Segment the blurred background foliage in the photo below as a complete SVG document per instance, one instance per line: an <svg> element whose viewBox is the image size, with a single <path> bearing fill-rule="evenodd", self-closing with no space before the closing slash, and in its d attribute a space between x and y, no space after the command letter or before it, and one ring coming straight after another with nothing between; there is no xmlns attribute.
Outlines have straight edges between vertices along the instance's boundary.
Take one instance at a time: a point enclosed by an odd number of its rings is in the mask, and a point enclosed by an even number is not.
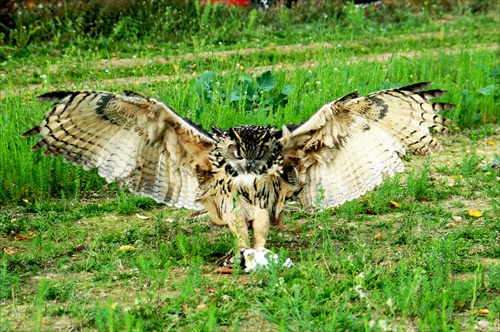
<svg viewBox="0 0 500 332"><path fill-rule="evenodd" d="M210 34L214 40L221 41L229 44L237 42L242 36L257 27L274 31L282 29L292 29L295 25L311 23L320 21L339 26L350 24L354 19L351 8L355 4L341 0L275 0L270 8L263 9L254 3L244 8L227 6L218 4L204 4L197 0L90 0L86 1L74 0L5 0L0 3L0 47L22 49L34 44L49 43L53 49L60 50L77 41L87 42L90 37L104 42L108 40L166 42L174 43L185 42L189 43L194 37ZM381 22L402 22L414 19L419 20L434 19L446 14L474 13L490 10L491 3L485 0L467 1L443 0L430 1L418 0L383 0L364 8L363 19L367 18ZM259 8L259 15L255 14L255 8Z"/></svg>

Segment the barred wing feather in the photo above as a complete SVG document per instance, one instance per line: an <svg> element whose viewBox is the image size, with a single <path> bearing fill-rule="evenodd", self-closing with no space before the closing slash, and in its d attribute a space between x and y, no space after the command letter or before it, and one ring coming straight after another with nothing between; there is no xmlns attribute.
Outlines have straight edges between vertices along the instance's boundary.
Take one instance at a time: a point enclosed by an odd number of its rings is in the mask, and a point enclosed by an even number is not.
<svg viewBox="0 0 500 332"><path fill-rule="evenodd" d="M380 184L386 175L391 176L405 169L399 156L407 149L418 155L429 155L432 148L439 148L438 142L431 134L429 129L445 133L451 132L445 127L452 124L436 112L451 109L455 105L428 101L447 92L440 90L421 91L432 83L419 83L400 88L375 92L361 97L355 92L325 105L307 121L290 132L285 126L283 130L284 158L284 166L294 166L298 171L300 180L305 186L298 196L307 211L337 206L345 202L359 197Z"/></svg>
<svg viewBox="0 0 500 332"><path fill-rule="evenodd" d="M73 91L59 91L45 94L38 97L40 101L56 102L55 106L40 125L26 132L23 136L43 136L32 149L45 149L43 153L55 157L61 155L65 161L82 166L86 170L98 167L98 174L109 182L117 180L134 192L148 196L166 204L193 209L201 209L202 205L197 201L198 191L197 170L211 170L208 155L214 144L210 134L181 117L166 105L154 99L132 92L126 91L124 96L105 92Z"/></svg>

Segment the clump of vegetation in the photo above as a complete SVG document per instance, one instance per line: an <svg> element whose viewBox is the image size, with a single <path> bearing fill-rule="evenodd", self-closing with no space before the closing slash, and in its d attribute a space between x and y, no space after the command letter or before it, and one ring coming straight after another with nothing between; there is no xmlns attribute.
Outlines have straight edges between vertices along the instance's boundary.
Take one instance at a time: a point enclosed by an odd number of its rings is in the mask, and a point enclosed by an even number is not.
<svg viewBox="0 0 500 332"><path fill-rule="evenodd" d="M340 0L330 1L313 0L292 2L291 8L286 8L283 1L276 1L274 6L255 15L256 8L251 6L247 8L231 7L208 2L177 0L139 1L127 0L121 1L103 0L80 1L76 0L12 0L0 6L0 45L23 49L34 45L49 44L52 51L60 51L78 41L81 47L105 47L106 43L120 40L125 44L138 42L155 43L159 42L182 43L190 43L209 33L213 42L235 43L242 38L254 36L253 29L261 29L274 32L283 28L290 29L310 23L341 26L351 25L359 27L371 20L382 22L398 22L434 18L449 13L458 13L483 11L490 6L484 1L476 1L470 4L445 0L427 2L415 0L405 2L389 0L384 0L381 5L362 8L355 7L354 3Z"/></svg>
<svg viewBox="0 0 500 332"><path fill-rule="evenodd" d="M248 114L262 113L264 117L268 116L270 112L284 106L288 103L288 99L294 88L287 84L278 90L278 84L270 71L266 71L254 79L252 76L243 74L239 75L237 85L233 87L229 95L221 85L216 74L212 71L208 71L201 75L196 81L198 94L204 101L210 104L217 103L228 103L236 110L242 109ZM199 116L203 110L203 104L196 111ZM250 116L249 121L252 120Z"/></svg>
<svg viewBox="0 0 500 332"><path fill-rule="evenodd" d="M209 2L177 0L141 1L126 0L122 1L105 0L81 1L70 0L46 1L12 1L3 7L0 16L3 23L0 27L0 41L7 45L19 47L25 47L31 44L51 43L54 48L67 47L69 42L73 42L84 36L99 40L102 44L110 40L122 40L126 42L148 41L157 42L187 43L209 32L216 41L221 40L227 43L233 43L250 29L256 26L267 26L272 28L275 16L281 16L283 10L281 6L277 6L259 15L252 14L253 20L249 27L245 28L249 12L257 10L253 7L243 8L226 6ZM306 5L298 5L293 23L315 21L318 15L338 16L341 1L333 1L326 5L319 1L315 1ZM306 15L315 13L315 16ZM85 42L90 40L85 37Z"/></svg>

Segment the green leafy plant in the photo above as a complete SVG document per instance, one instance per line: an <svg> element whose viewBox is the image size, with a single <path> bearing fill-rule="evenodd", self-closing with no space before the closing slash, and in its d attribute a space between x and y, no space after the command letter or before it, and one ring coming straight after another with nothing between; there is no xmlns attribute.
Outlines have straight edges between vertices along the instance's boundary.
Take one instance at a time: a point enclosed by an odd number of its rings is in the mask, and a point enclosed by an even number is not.
<svg viewBox="0 0 500 332"><path fill-rule="evenodd" d="M234 109L242 109L249 113L253 112L262 111L266 114L273 110L286 105L289 97L294 90L289 84L280 89L271 71L266 71L254 79L252 76L243 74L239 76L237 85L232 90L228 98L226 91L221 85L220 80L212 70L201 75L196 81L198 96L208 103L229 103Z"/></svg>
<svg viewBox="0 0 500 332"><path fill-rule="evenodd" d="M230 97L230 101L233 105L237 105L243 102L245 106L245 110L250 111L259 109L263 109L269 111L287 104L289 95L293 92L293 88L289 84L280 89L277 88L277 83L270 71L266 71L254 80L251 76L244 75L239 76L239 85L233 89Z"/></svg>

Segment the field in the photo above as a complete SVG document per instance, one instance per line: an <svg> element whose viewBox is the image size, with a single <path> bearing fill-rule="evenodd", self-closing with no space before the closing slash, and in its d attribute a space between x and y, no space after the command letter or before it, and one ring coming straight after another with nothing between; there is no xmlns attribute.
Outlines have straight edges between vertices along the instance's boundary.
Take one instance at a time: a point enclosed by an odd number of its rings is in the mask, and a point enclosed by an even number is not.
<svg viewBox="0 0 500 332"><path fill-rule="evenodd" d="M0 296L0 331L439 331L500 331L500 103L499 18L497 6L483 12L445 11L433 16L427 10L405 14L406 19L398 22L381 21L366 10L348 4L338 22L327 15L316 22L296 23L293 9L275 9L275 25L294 29L281 29L264 24L266 12L239 8L225 12L246 19L223 26L212 24L221 9L215 6L197 7L199 31L177 42L142 40L126 30L126 17L115 24L112 35L94 40L79 36L58 44L55 36L47 42L20 28L7 44L0 46ZM19 135L39 123L51 106L34 100L38 94L58 89L131 90L159 99L207 129L214 125L224 128L246 123L280 125L305 121L322 105L357 89L363 94L422 81L434 81L433 87L450 91L439 100L457 104L457 108L444 114L455 123L453 136L437 135L444 149L427 158L405 155L406 172L384 182L377 190L337 208L310 215L300 211L299 203L289 202L282 229L271 233L269 247L283 260L290 257L295 264L289 269L277 264L247 275L237 266L229 274L217 262L237 244L228 229L213 225L206 216L192 217L193 211L166 207L100 179L95 171L89 172L31 150L37 138L23 139Z"/></svg>

